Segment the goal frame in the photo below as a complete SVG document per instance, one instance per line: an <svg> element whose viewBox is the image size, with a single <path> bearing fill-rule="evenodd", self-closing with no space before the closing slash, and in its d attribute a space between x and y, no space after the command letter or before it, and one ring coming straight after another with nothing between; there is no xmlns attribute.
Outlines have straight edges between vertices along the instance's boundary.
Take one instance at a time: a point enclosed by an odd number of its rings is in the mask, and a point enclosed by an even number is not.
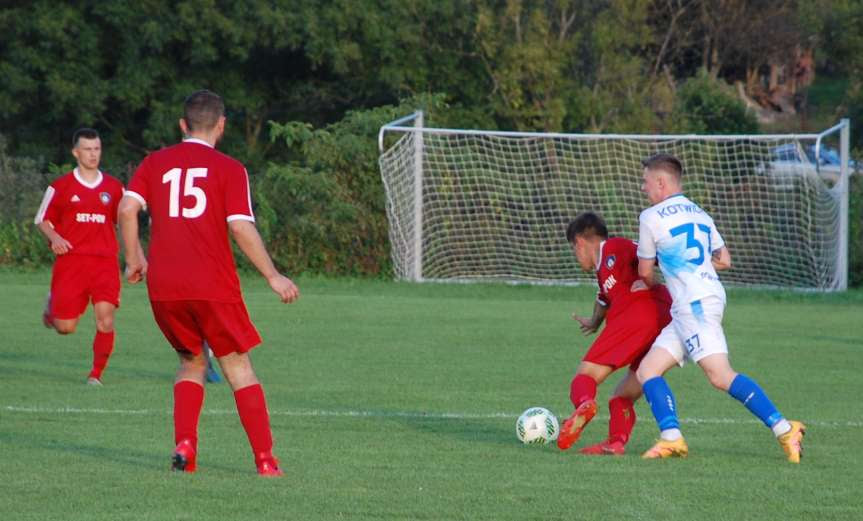
<svg viewBox="0 0 863 521"><path fill-rule="evenodd" d="M833 189L838 195L838 241L835 268L836 277L831 287L819 288L809 288L820 291L843 291L847 289L848 279L848 258L850 170L849 166L850 150L850 120L844 117L835 125L819 133L759 134L603 134L526 132L424 127L424 111L418 110L413 113L390 122L380 127L378 135L379 160L383 177L383 158L386 151L386 134L411 133L415 135L413 146L413 183L414 215L410 244L413 251L413 261L405 279L413 282L436 281L447 282L464 281L460 279L430 279L423 276L423 218L424 144L423 135L427 134L501 137L512 138L541 138L571 140L609 140L613 139L639 141L691 140L714 141L728 141L752 139L811 140L815 141L815 157L819 159L823 139L838 132L839 138L840 166L838 179ZM567 283L555 281L518 281L517 283L562 285ZM386 178L383 178L387 195L389 208L389 192ZM816 161L814 167L816 172L820 172L820 162ZM765 285L761 287L777 288L777 286Z"/></svg>

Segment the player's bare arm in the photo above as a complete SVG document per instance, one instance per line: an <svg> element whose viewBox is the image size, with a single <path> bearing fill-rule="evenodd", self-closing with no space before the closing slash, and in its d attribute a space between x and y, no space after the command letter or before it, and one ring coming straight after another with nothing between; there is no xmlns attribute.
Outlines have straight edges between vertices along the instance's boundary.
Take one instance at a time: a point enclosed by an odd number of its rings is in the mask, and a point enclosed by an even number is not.
<svg viewBox="0 0 863 521"><path fill-rule="evenodd" d="M638 267L638 275L648 287L654 286L657 282L655 277L654 268L656 263L655 259L649 259L639 258Z"/></svg>
<svg viewBox="0 0 863 521"><path fill-rule="evenodd" d="M229 223L229 228L234 239L241 250L268 282L271 288L280 298L283 303L292 303L299 297L299 291L295 284L288 278L280 274L275 267L254 224L244 220L236 220Z"/></svg>
<svg viewBox="0 0 863 521"><path fill-rule="evenodd" d="M581 331L586 335L589 335L595 333L604 321L607 311L607 306L605 306L596 301L595 304L592 316L589 318L580 316L574 313L573 313L572 318L578 322L579 322Z"/></svg>
<svg viewBox="0 0 863 521"><path fill-rule="evenodd" d="M711 256L711 262L715 270L718 271L726 270L731 268L731 259L730 252L727 247L723 247L719 249L714 251Z"/></svg>
<svg viewBox="0 0 863 521"><path fill-rule="evenodd" d="M43 219L37 226L40 231L50 242L51 250L57 255L63 255L73 249L72 244L56 232L51 222Z"/></svg>
<svg viewBox="0 0 863 521"><path fill-rule="evenodd" d="M120 228L126 262L125 276L128 281L133 284L141 282L146 274L147 264L139 238L138 215L143 207L140 201L130 196L123 196L118 209Z"/></svg>

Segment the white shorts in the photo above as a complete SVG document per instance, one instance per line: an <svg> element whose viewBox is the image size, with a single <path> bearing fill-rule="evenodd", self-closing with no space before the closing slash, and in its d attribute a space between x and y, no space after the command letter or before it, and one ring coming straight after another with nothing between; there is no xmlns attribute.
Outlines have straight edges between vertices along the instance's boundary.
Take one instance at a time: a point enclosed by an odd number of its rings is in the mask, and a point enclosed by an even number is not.
<svg viewBox="0 0 863 521"><path fill-rule="evenodd" d="M692 303L682 309L672 309L672 321L660 333L655 340L652 348L661 348L669 352L682 368L687 358L696 363L700 360L710 355L720 353L729 353L722 325L725 304L719 297L709 297Z"/></svg>

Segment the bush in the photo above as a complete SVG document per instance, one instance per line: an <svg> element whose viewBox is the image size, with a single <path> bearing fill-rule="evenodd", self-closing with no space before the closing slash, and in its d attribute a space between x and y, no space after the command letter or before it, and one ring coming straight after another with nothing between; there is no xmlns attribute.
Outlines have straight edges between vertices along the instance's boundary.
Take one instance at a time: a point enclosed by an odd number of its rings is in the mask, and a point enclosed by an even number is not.
<svg viewBox="0 0 863 521"><path fill-rule="evenodd" d="M12 265L29 267L49 264L53 258L43 235L38 231L33 223L33 219L38 208L45 189L50 182L51 175L42 173L42 166L39 161L27 158L10 157L7 153L5 137L0 136L0 265Z"/></svg>
<svg viewBox="0 0 863 521"><path fill-rule="evenodd" d="M755 134L760 131L756 117L749 112L730 86L720 80L712 78L702 70L698 75L688 79L677 91L672 117L676 131L688 133L707 134Z"/></svg>
<svg viewBox="0 0 863 521"><path fill-rule="evenodd" d="M271 139L287 146L291 160L284 164L270 164L263 175L254 181L259 228L277 264L292 274L305 271L334 275L392 276L384 191L378 165L377 133L383 124L408 114L419 108L431 113L444 106L442 96L425 96L407 100L396 106L385 106L369 110L349 112L343 119L322 129L313 129L311 125L302 122L270 123Z"/></svg>

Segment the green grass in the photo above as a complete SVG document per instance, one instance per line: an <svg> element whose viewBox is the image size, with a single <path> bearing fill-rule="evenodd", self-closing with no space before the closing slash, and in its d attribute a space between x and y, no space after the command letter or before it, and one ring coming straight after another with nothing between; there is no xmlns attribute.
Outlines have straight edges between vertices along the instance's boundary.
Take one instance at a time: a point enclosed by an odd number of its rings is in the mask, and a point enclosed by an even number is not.
<svg viewBox="0 0 863 521"><path fill-rule="evenodd" d="M731 291L725 325L734 365L757 379L787 416L810 424L803 464L789 465L770 433L733 399L711 389L697 367L670 372L691 453L687 460L643 461L637 456L652 444L657 429L644 402L638 404L639 419L626 457L591 458L549 447L523 446L514 437L515 417L528 406L543 405L562 415L569 414L568 389L572 373L589 343L568 316L573 311L590 312L593 289L484 285L416 285L369 281L300 279L301 301L283 307L258 279L245 280L247 303L266 343L252 355L267 392L277 452L288 475L275 481L258 478L226 384L209 385L200 431L199 473L183 476L167 471L172 444L171 387L176 358L153 323L143 287L125 287L117 322L118 344L100 389L85 386L93 327L90 312L75 335L63 338L41 327L39 315L50 274L0 272L2 299L0 358L0 520L259 519L444 519L489 520L557 519L734 520L852 519L861 517L863 390L863 291L834 295ZM618 375L600 388L601 412L579 444L597 442L606 432L605 402Z"/></svg>

